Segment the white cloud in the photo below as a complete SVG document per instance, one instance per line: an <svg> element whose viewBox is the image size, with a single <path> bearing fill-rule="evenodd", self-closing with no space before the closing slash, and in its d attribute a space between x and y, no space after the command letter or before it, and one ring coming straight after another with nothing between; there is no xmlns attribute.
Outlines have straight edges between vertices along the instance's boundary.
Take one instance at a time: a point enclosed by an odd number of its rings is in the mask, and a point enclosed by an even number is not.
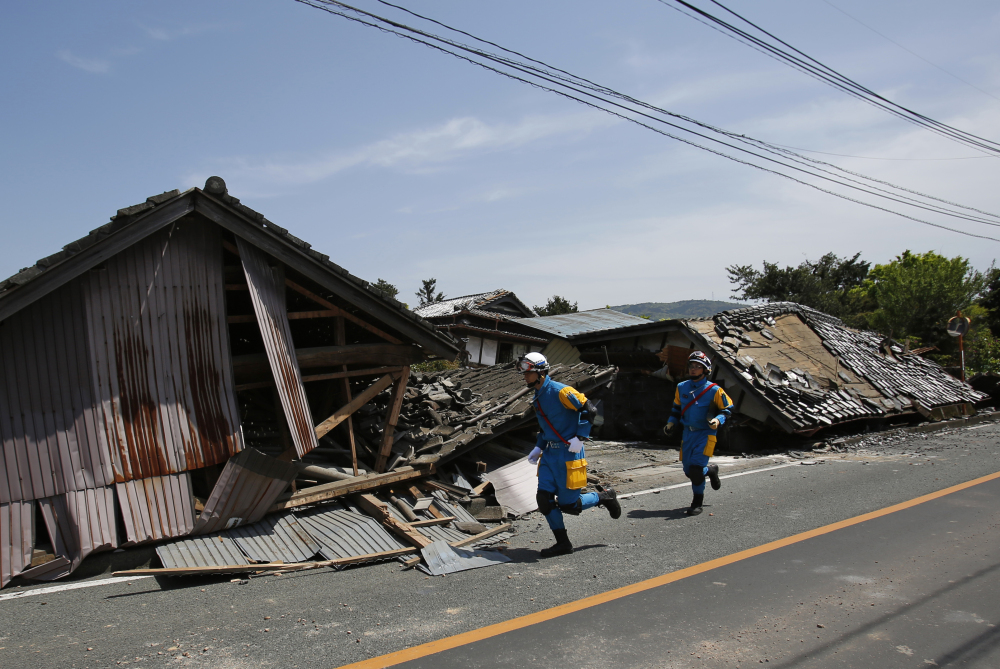
<svg viewBox="0 0 1000 669"><path fill-rule="evenodd" d="M59 59L76 68L95 74L103 74L108 72L110 68L110 64L107 60L92 58L85 58L74 54L68 50L63 49L59 51L55 54Z"/></svg>
<svg viewBox="0 0 1000 669"><path fill-rule="evenodd" d="M138 27L150 38L157 41L171 41L179 38L217 30L224 28L223 24L194 24L171 28L165 28L161 26L150 26L137 22Z"/></svg>
<svg viewBox="0 0 1000 669"><path fill-rule="evenodd" d="M553 137L582 137L593 129L615 123L613 119L595 112L578 112L573 114L527 117L516 123L490 124L473 117L455 118L434 127L396 135L352 150L338 150L313 158L292 159L266 158L234 158L219 160L213 169L221 170L233 178L253 184L258 188L280 188L284 186L316 183L350 169L368 167L394 169L414 173L437 169L449 163L472 156L514 149ZM507 197L507 190L498 189L480 198L489 201ZM186 177L186 183L197 183L204 180L201 172Z"/></svg>

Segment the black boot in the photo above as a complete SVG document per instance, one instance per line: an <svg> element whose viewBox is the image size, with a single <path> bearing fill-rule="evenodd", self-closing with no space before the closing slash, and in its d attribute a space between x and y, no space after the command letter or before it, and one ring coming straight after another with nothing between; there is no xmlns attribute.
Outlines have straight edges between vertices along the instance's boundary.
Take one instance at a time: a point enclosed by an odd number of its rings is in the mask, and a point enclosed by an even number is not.
<svg viewBox="0 0 1000 669"><path fill-rule="evenodd" d="M616 519L620 518L622 512L620 504L618 500L616 491L611 487L603 488L598 485L599 505L607 509L612 519Z"/></svg>
<svg viewBox="0 0 1000 669"><path fill-rule="evenodd" d="M719 469L717 465L709 465L708 468L708 476L710 480L711 486L713 490L719 490L721 487L721 481L719 475Z"/></svg>
<svg viewBox="0 0 1000 669"><path fill-rule="evenodd" d="M703 494L694 494L693 499L690 506L686 512L688 516L693 516L702 513L702 507L704 496Z"/></svg>
<svg viewBox="0 0 1000 669"><path fill-rule="evenodd" d="M556 538L556 543L550 547L540 551L540 558L548 558L573 553L573 547L568 538L567 532L564 528L560 530L552 530Z"/></svg>

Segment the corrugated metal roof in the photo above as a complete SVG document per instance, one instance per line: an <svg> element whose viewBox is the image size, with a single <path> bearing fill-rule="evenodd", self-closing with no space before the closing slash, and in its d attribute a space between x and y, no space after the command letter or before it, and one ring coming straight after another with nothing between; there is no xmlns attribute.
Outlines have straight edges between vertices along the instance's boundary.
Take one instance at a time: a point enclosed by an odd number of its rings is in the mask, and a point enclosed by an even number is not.
<svg viewBox="0 0 1000 669"><path fill-rule="evenodd" d="M274 515L267 517L256 523L227 530L229 535L251 560L257 562L302 562L311 558L320 550L320 545L292 513L279 516Z"/></svg>
<svg viewBox="0 0 1000 669"><path fill-rule="evenodd" d="M483 478L491 482L494 488L497 501L503 506L510 509L517 515L522 515L537 509L536 495L537 485L537 468L525 458L513 462L483 475Z"/></svg>
<svg viewBox="0 0 1000 669"><path fill-rule="evenodd" d="M227 462L194 526L193 534L210 533L238 525L252 523L263 518L279 495L281 495L295 477L299 469L298 465L278 460L252 448L248 448Z"/></svg>
<svg viewBox="0 0 1000 669"><path fill-rule="evenodd" d="M157 546L156 552L165 568L217 566L249 564L249 560L240 550L235 541L226 533L216 534L194 537Z"/></svg>
<svg viewBox="0 0 1000 669"><path fill-rule="evenodd" d="M195 522L193 496L189 472L146 478L116 484L127 536L128 543L141 543L187 535L193 530Z"/></svg>
<svg viewBox="0 0 1000 669"><path fill-rule="evenodd" d="M34 510L32 501L18 501L7 503L0 503L0 587L4 587L13 577L19 574L30 565L35 540L34 531Z"/></svg>
<svg viewBox="0 0 1000 669"><path fill-rule="evenodd" d="M418 565L421 570L436 576L472 569L491 566L512 561L509 557L501 553L493 551L479 551L450 547L446 541L436 541L421 550L426 566Z"/></svg>
<svg viewBox="0 0 1000 669"><path fill-rule="evenodd" d="M513 321L527 327L571 340L575 336L588 334L630 326L650 323L645 319L608 309L598 309L587 311L543 317L513 319Z"/></svg>
<svg viewBox="0 0 1000 669"><path fill-rule="evenodd" d="M53 545L54 554L66 560L49 562L24 574L35 580L54 580L67 575L77 568L83 559L93 552L116 548L119 544L114 513L114 494L111 486L102 488L77 491L54 497L39 499L38 503Z"/></svg>
<svg viewBox="0 0 1000 669"><path fill-rule="evenodd" d="M332 505L298 513L299 521L320 544L320 553L325 560L378 553L407 547L382 527L380 523L367 516Z"/></svg>
<svg viewBox="0 0 1000 669"><path fill-rule="evenodd" d="M312 418L301 375L287 315L284 281L278 270L271 269L266 254L241 238L237 237L239 251L255 312L269 362L297 455L301 458L318 446Z"/></svg>

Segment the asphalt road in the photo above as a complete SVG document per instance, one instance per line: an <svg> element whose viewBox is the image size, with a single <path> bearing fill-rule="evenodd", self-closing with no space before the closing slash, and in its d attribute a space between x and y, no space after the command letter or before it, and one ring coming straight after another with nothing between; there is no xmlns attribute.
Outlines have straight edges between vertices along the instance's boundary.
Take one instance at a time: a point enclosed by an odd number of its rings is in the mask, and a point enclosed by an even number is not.
<svg viewBox="0 0 1000 669"><path fill-rule="evenodd" d="M867 444L871 452L821 455L822 463L751 473L725 480L721 492L708 491L706 513L692 519L681 514L691 495L684 487L627 499L623 518L614 522L599 508L569 520L570 535L578 549L572 556L538 561L535 551L552 540L538 514L518 522L508 564L435 578L388 563L352 569L254 578L244 585L224 579L149 579L0 601L0 667L194 666L223 668L276 667L332 668L494 624L632 584L905 501L1000 470L1000 425L984 424L976 427ZM587 636L567 659L574 666L735 666L732 648L746 647L777 666L811 666L812 654L793 665L795 637L760 624L764 616L791 615L792 593L779 587L786 580L769 574L770 587L762 593L729 586L746 580L749 561L728 565L726 578L710 577L708 594L702 578L673 584L692 589L672 621L643 615L609 635L616 643L601 635ZM980 663L995 656L993 631L1000 611L962 603L972 596L997 592L997 549L984 538L996 532L997 519L968 501L963 508L945 505L936 520L911 523L911 534L883 532L871 546L897 546L885 560L899 560L916 535L921 540L912 553L923 557L907 566L904 600L914 602L929 593L962 624L981 627L980 655L957 657L968 666L999 666ZM810 597L845 597L843 606L868 604L869 590L891 592L873 569L855 571L849 559L866 544L832 540L813 557L787 559L787 582L814 584ZM918 666L948 658L944 645L923 647L905 634L938 623L928 608L892 617L890 636L914 655L892 648L883 656ZM641 655L620 648L643 643L625 633L674 639L687 653L691 643L718 643L715 648L649 665ZM851 651L831 644L829 666L870 666L861 644ZM844 582L845 593L827 592L838 574L876 580L877 585ZM952 558L957 552L984 559L978 569L960 568ZM790 560L819 560L839 570L824 575ZM832 622L817 636L848 639L849 631ZM935 523L962 525L960 537L944 536ZM477 655L478 666L497 666L497 653ZM712 601L724 601L725 621L711 613ZM615 613L607 624L625 619ZM997 509L994 495L987 509Z"/></svg>

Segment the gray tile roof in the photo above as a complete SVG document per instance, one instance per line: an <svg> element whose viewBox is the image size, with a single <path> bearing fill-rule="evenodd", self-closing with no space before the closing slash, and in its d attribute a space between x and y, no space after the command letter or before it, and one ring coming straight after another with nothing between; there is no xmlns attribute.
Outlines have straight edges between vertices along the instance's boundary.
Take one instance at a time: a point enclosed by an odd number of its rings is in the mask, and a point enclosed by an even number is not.
<svg viewBox="0 0 1000 669"><path fill-rule="evenodd" d="M463 311L491 318L499 318L506 320L512 317L505 314L484 308L504 298L511 299L527 313L532 313L532 310L519 300L513 292L503 289L451 298L414 309L414 313L424 318L431 318L451 315Z"/></svg>
<svg viewBox="0 0 1000 669"><path fill-rule="evenodd" d="M523 326L570 340L577 336L593 334L599 332L609 331L631 326L650 324L649 320L609 309L596 309L587 311L551 316L511 319Z"/></svg>

